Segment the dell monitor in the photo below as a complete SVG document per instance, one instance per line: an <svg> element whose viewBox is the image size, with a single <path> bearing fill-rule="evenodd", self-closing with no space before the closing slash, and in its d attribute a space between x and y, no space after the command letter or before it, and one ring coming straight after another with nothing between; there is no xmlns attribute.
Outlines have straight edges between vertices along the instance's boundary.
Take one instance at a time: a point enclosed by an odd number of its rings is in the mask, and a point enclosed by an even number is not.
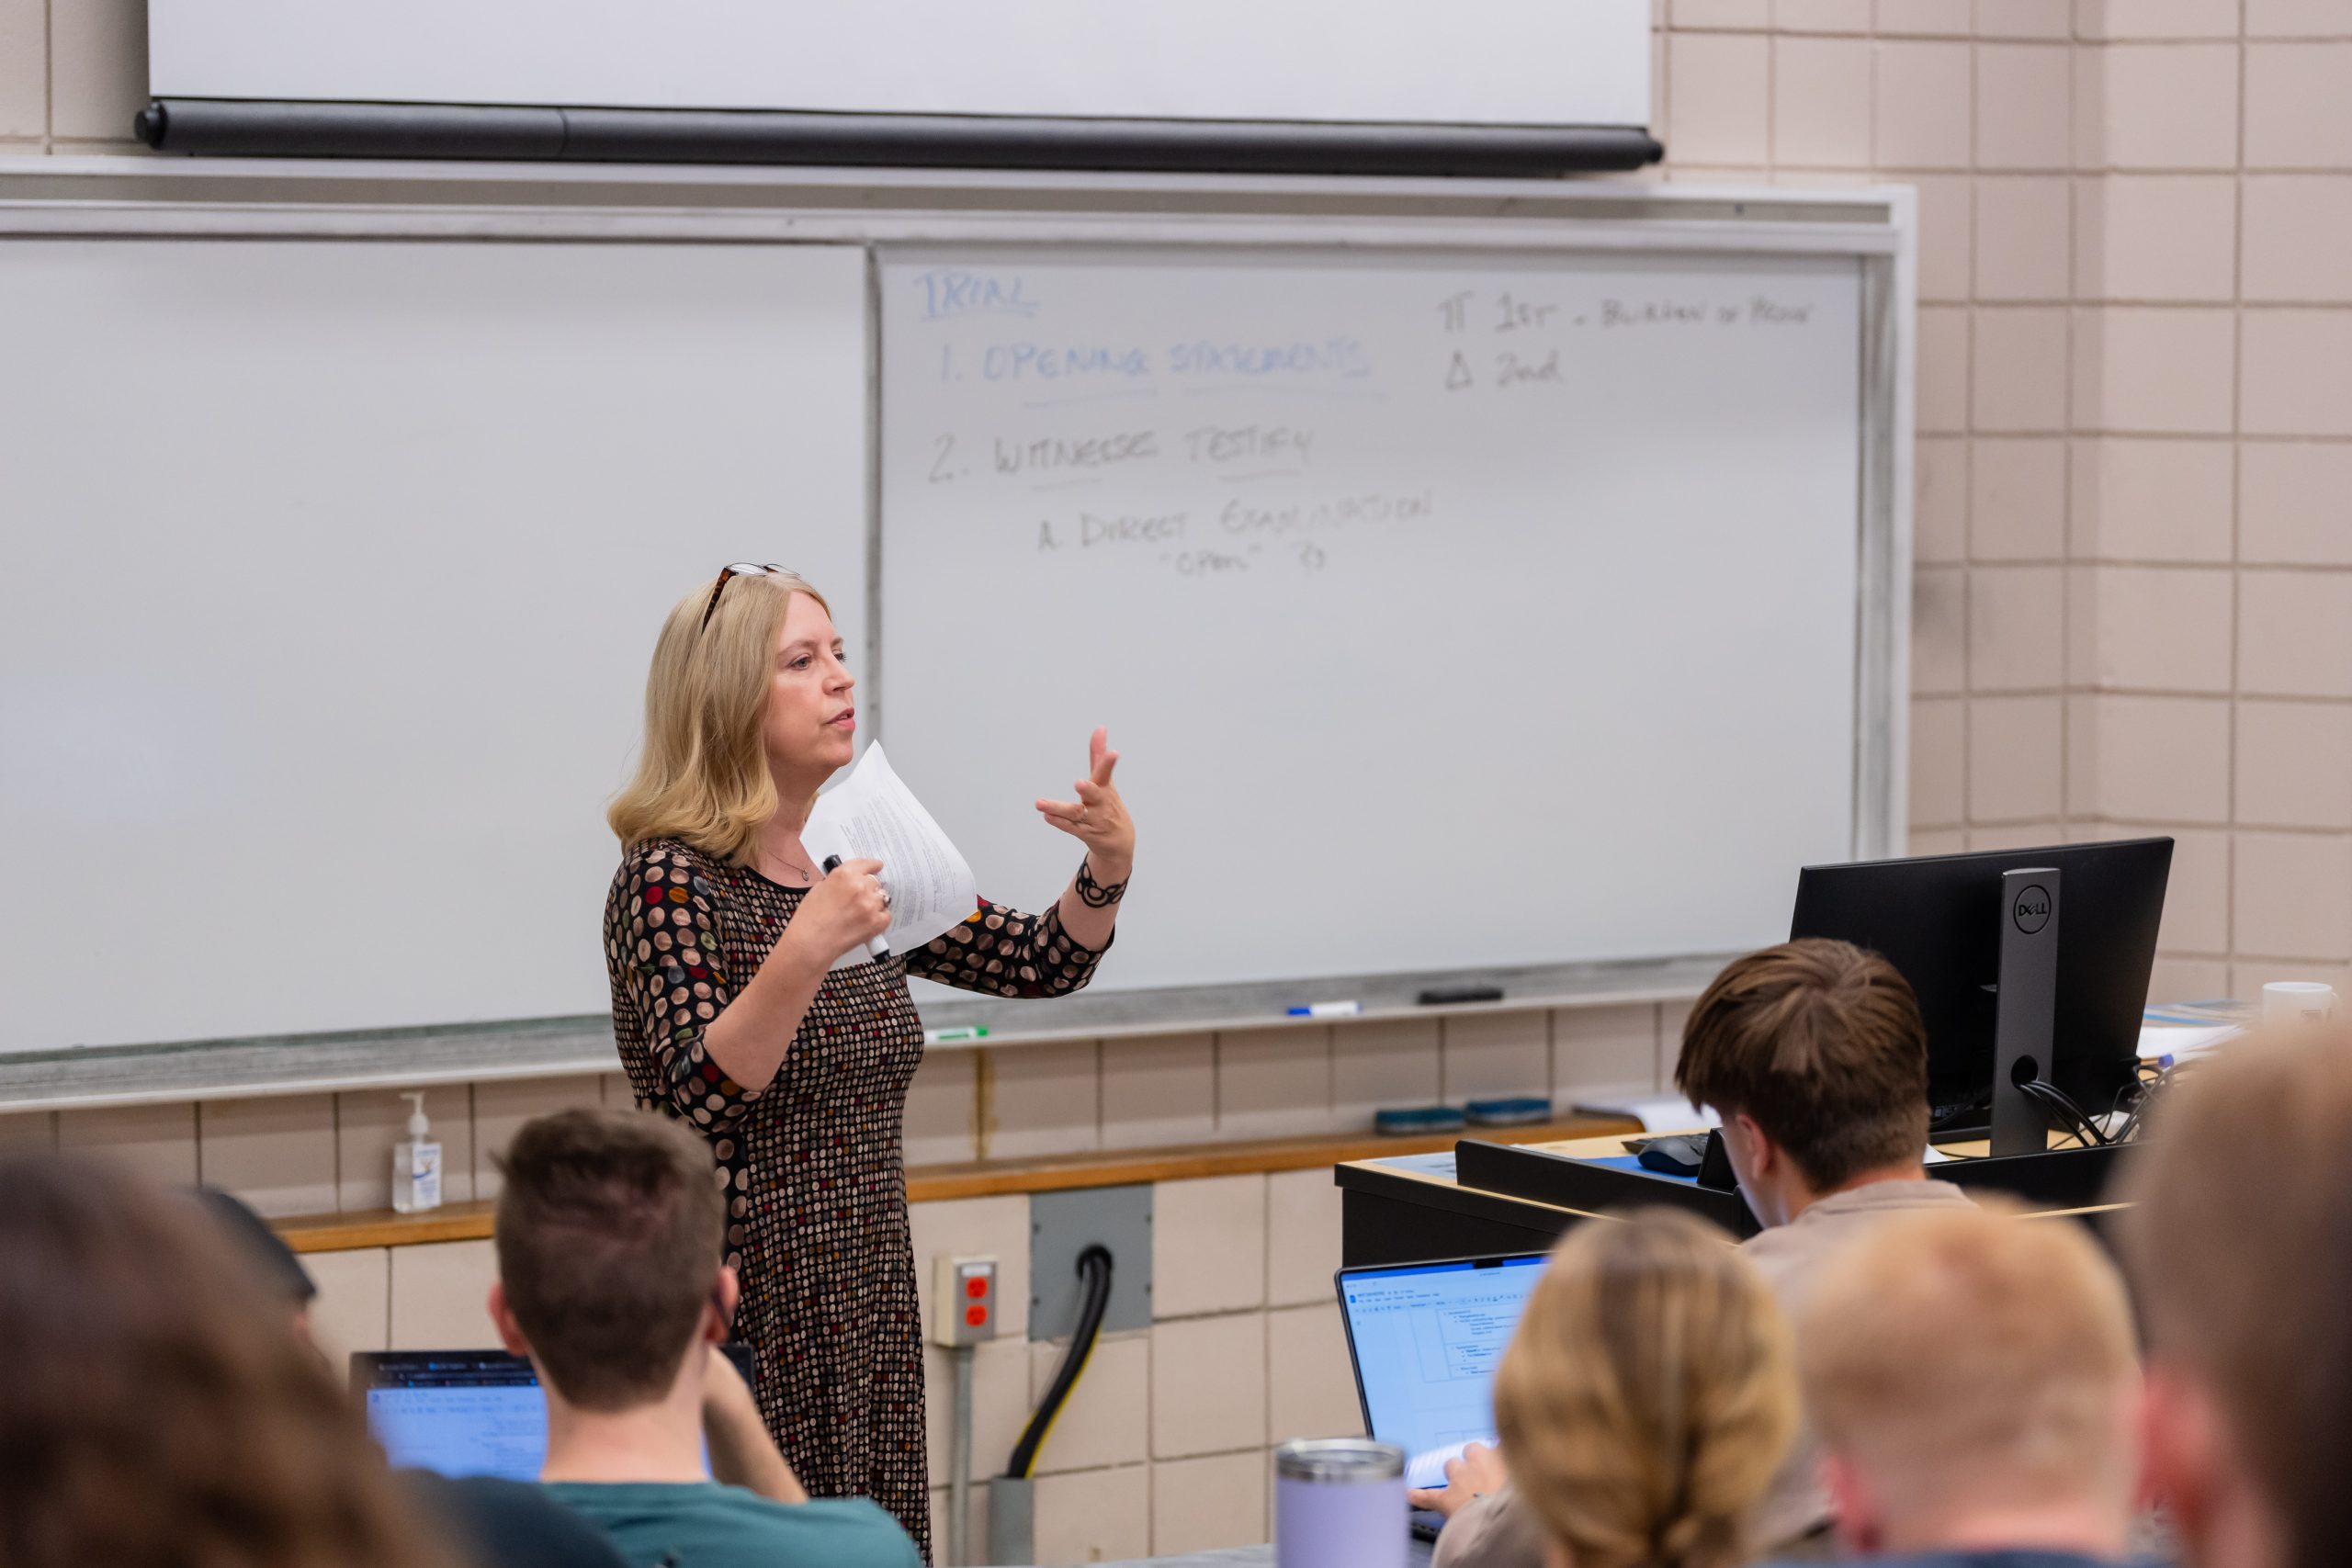
<svg viewBox="0 0 2352 1568"><path fill-rule="evenodd" d="M1806 867L1801 873L1791 938L1831 937L1878 952L1903 975L1917 997L1927 1032L1931 1102L1940 1108L1979 1104L1996 1109L1996 1033L2030 1041L2030 1074L2052 1082L2094 1117L2108 1110L2136 1072L2140 1034L2174 840L2157 838ZM2044 930L2056 938L2038 971L2019 957Z"/></svg>

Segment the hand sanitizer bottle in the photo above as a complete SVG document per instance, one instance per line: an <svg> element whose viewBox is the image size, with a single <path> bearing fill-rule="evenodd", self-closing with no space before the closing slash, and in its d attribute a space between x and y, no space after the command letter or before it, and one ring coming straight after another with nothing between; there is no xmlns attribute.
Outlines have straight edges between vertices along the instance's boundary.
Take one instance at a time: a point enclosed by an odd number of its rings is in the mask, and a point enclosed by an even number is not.
<svg viewBox="0 0 2352 1568"><path fill-rule="evenodd" d="M408 1139L396 1145L392 1152L392 1205L397 1212L410 1213L437 1208L442 1202L441 1145L430 1139L428 1123L423 1109L423 1092L404 1093L414 1108L407 1122Z"/></svg>

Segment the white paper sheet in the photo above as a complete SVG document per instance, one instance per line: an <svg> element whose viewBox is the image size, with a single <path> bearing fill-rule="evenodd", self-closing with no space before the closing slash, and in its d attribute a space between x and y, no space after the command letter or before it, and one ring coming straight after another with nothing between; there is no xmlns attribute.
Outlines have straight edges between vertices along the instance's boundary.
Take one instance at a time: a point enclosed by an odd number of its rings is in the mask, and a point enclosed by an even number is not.
<svg viewBox="0 0 2352 1568"><path fill-rule="evenodd" d="M1443 1467L1450 1461L1463 1457L1471 1441L1482 1441L1493 1447L1498 1439L1489 1435L1482 1438L1465 1439L1443 1445L1411 1456L1407 1466L1405 1478L1408 1486L1414 1489L1442 1488L1448 1485Z"/></svg>
<svg viewBox="0 0 2352 1568"><path fill-rule="evenodd" d="M846 776L819 798L801 833L801 844L816 858L872 859L884 863L878 877L890 896L892 921L885 937L891 952L905 953L922 945L971 915L977 907L976 885L967 862L892 769L878 743L869 745ZM836 969L869 961L867 951L859 947L835 962Z"/></svg>

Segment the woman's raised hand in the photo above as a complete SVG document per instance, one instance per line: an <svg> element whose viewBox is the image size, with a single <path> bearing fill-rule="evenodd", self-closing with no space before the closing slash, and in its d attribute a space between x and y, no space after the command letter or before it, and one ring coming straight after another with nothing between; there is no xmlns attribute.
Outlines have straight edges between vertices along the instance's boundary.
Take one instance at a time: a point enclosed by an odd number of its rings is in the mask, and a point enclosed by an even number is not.
<svg viewBox="0 0 2352 1568"><path fill-rule="evenodd" d="M821 968L885 932L890 924L888 899L877 877L884 863L875 859L844 861L812 886L788 921L783 939L800 942L811 962Z"/></svg>
<svg viewBox="0 0 2352 1568"><path fill-rule="evenodd" d="M1107 749L1107 729L1098 727L1091 735L1090 745L1090 775L1074 785L1079 800L1070 802L1039 798L1035 805L1048 824L1080 840L1086 847L1095 879L1103 883L1124 882L1131 872L1135 840L1135 827L1111 778L1119 754Z"/></svg>

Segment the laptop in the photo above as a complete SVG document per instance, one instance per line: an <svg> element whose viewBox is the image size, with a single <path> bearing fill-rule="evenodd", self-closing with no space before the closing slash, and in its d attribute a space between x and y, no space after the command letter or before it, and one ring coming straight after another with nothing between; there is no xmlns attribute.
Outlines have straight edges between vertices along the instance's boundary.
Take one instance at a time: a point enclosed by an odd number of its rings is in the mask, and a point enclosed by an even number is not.
<svg viewBox="0 0 2352 1568"><path fill-rule="evenodd" d="M363 1397L369 1428L395 1468L422 1469L447 1477L492 1476L518 1481L537 1481L547 1448L547 1414L535 1371L527 1359L495 1350L355 1352L350 1356L352 1386ZM748 1384L754 1384L752 1347L737 1340L722 1347Z"/></svg>
<svg viewBox="0 0 2352 1568"><path fill-rule="evenodd" d="M1413 1487L1444 1486L1443 1466L1471 1442L1496 1442L1492 1396L1493 1373L1548 1256L1543 1252L1340 1270L1335 1282L1367 1433L1401 1447L1408 1456L1407 1481ZM1442 1518L1431 1511L1415 1510L1414 1533L1433 1537Z"/></svg>

